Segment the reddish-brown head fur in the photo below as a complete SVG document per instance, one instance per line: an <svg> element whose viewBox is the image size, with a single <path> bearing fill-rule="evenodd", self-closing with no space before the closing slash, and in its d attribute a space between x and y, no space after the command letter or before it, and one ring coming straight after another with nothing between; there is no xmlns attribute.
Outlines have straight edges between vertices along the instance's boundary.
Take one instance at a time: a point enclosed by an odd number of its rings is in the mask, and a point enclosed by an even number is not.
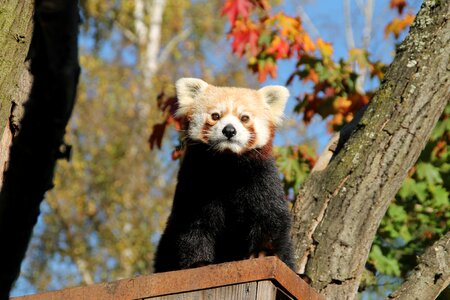
<svg viewBox="0 0 450 300"><path fill-rule="evenodd" d="M289 93L287 89L281 86L269 86L256 90L241 88L212 86L199 79L191 78L181 78L176 84L179 103L178 115L187 117L188 123L188 139L201 142L211 145L214 150L219 151L230 150L238 154L253 150L258 151L271 148L275 128L282 120L283 112Z"/></svg>

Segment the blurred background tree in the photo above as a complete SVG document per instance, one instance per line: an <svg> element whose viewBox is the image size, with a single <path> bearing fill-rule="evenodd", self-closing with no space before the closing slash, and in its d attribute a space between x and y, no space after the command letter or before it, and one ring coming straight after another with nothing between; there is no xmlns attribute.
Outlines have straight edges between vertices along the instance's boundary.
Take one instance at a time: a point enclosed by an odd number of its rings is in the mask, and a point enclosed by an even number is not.
<svg viewBox="0 0 450 300"><path fill-rule="evenodd" d="M153 252L171 205L177 165L169 157L178 158L181 154L176 129L180 129L180 122L171 115L175 108L173 82L183 76L200 77L213 84L258 87L257 80L266 84L287 84L295 100L288 105L287 120L276 140L275 152L288 199L292 201L329 137L352 119L357 110L369 102L395 52L395 46L403 37L422 1L390 0L300 1L231 0L221 1L154 0L111 1L83 0L81 4L84 19L80 41L83 71L76 109L70 125L68 142L74 145L72 161L59 167L55 188L48 196L43 209L45 213L33 239L17 290L36 291L117 279L151 272ZM383 219L372 248L361 290L366 289L365 298L377 297L393 290L416 262L416 256L450 228L449 190L449 168L450 106L446 110L434 131L431 140ZM147 141L151 132L150 145L163 151L149 151Z"/></svg>
<svg viewBox="0 0 450 300"><path fill-rule="evenodd" d="M163 91L173 92L172 83L181 76L199 76L225 84L247 85L256 83L228 51L225 36L225 19L216 17L221 5L220 1L201 1L167 0L103 1L90 0L81 2L83 20L80 41L80 62L83 68L76 107L68 131L67 142L74 146L70 163L63 162L58 166L54 189L49 193L42 207L43 214L31 243L18 285L32 292L128 277L151 272L153 255L158 238L169 212L174 188L177 165L166 154L171 152L150 152L147 141L152 127L163 115L157 108L157 95Z"/></svg>

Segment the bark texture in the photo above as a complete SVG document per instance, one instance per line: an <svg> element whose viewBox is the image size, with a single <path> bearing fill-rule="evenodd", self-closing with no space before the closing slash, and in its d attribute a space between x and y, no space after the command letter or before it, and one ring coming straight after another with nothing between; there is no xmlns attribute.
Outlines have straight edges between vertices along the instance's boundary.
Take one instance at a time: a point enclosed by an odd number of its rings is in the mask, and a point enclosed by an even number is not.
<svg viewBox="0 0 450 300"><path fill-rule="evenodd" d="M419 257L419 263L414 270L398 290L390 295L388 299L405 300L436 299L444 288L445 289L450 283L450 231L448 233L426 250L424 254Z"/></svg>
<svg viewBox="0 0 450 300"><path fill-rule="evenodd" d="M77 41L79 18L77 0L36 0L34 19L35 25L30 49L31 69L34 79L30 96L26 104L20 130L12 143L8 168L4 175L4 179L0 197L0 239L2 246L0 250L0 299L7 299L12 285L19 274L21 262L25 254L32 231L39 214L39 206L44 197L44 193L52 187L54 169L57 159L65 156L63 137L74 104L79 72ZM23 4L30 1L18 1Z"/></svg>
<svg viewBox="0 0 450 300"><path fill-rule="evenodd" d="M11 142L19 123L23 111L22 106L28 96L31 84L26 58L31 41L32 29L33 1L9 0L0 0L0 103L0 185L2 181L3 174L9 155L9 150Z"/></svg>
<svg viewBox="0 0 450 300"><path fill-rule="evenodd" d="M294 218L293 235L295 254L298 265L298 271L310 278L312 286L329 299L354 299L375 233L388 206L400 187L409 169L413 166L426 143L449 98L449 58L450 48L449 1L439 1L425 0L407 37L401 46L378 91L353 130L347 141L339 141L329 164L313 171L303 186L293 207Z"/></svg>

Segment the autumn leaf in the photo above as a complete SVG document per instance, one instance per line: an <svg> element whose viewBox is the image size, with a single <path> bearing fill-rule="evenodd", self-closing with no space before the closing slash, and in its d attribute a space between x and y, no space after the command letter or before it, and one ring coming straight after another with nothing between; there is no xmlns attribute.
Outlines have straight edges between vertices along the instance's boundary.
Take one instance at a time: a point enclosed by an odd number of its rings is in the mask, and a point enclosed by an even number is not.
<svg viewBox="0 0 450 300"><path fill-rule="evenodd" d="M172 156L172 160L176 160L180 158L184 155L185 151L186 150L179 148L177 148L173 150L172 153L171 158Z"/></svg>
<svg viewBox="0 0 450 300"><path fill-rule="evenodd" d="M386 38L392 33L395 37L397 39L402 31L411 25L414 20L414 15L413 15L409 13L402 18L397 18L392 21L386 26L384 34L385 38Z"/></svg>
<svg viewBox="0 0 450 300"><path fill-rule="evenodd" d="M254 1L256 4L257 5L264 10L266 10L270 9L270 5L268 1L269 0L254 0Z"/></svg>
<svg viewBox="0 0 450 300"><path fill-rule="evenodd" d="M237 56L242 57L246 50L247 46L249 47L250 54L255 57L256 57L259 51L258 40L259 40L260 32L259 28L253 23L250 21L245 21L237 20L232 30L229 34L229 37L233 38L232 46L232 50Z"/></svg>
<svg viewBox="0 0 450 300"><path fill-rule="evenodd" d="M234 24L236 20L240 17L244 20L248 18L250 10L252 9L254 4L251 0L227 0L224 5L221 14L221 16L227 15L231 24Z"/></svg>
<svg viewBox="0 0 450 300"><path fill-rule="evenodd" d="M315 51L316 47L316 46L309 35L305 33L303 33L297 37L297 41L301 46L304 52L309 53Z"/></svg>
<svg viewBox="0 0 450 300"><path fill-rule="evenodd" d="M150 148L152 151L155 147L155 146L159 149L161 149L163 137L164 137L165 130L167 126L167 122L164 122L159 124L155 124L152 129L152 132L150 136L148 141L150 146Z"/></svg>
<svg viewBox="0 0 450 300"><path fill-rule="evenodd" d="M311 70L307 71L307 75L303 77L303 82L310 81L311 81L315 84L317 84L319 82L319 78L317 72L313 69L309 69Z"/></svg>
<svg viewBox="0 0 450 300"><path fill-rule="evenodd" d="M258 61L257 69L258 73L258 80L261 82L265 81L268 74L273 78L276 78L277 70L277 65L273 62L274 61L270 59L268 60L262 60Z"/></svg>
<svg viewBox="0 0 450 300"><path fill-rule="evenodd" d="M167 118L167 124L173 125L176 130L179 131L182 129L183 125L183 119L181 118L177 118L172 114L170 114Z"/></svg>
<svg viewBox="0 0 450 300"><path fill-rule="evenodd" d="M373 62L369 63L369 67L370 73L371 78L378 77L376 78L383 79L386 66L386 65L379 61L375 61L377 62Z"/></svg>
<svg viewBox="0 0 450 300"><path fill-rule="evenodd" d="M330 133L334 131L333 128L342 125L344 120L344 117L342 113L337 113L335 114L334 114L331 120L327 123L328 127L328 130Z"/></svg>
<svg viewBox="0 0 450 300"><path fill-rule="evenodd" d="M365 68L369 66L368 55L367 50L358 48L353 48L349 50L349 57L348 61L351 63L352 62L356 62L359 66L361 68Z"/></svg>
<svg viewBox="0 0 450 300"><path fill-rule="evenodd" d="M339 96L341 97L337 97L333 104L334 109L341 112L345 112L351 107L352 103L352 101L351 101L345 97Z"/></svg>
<svg viewBox="0 0 450 300"><path fill-rule="evenodd" d="M268 23L276 24L280 35L286 37L294 37L297 35L301 32L301 26L300 19L291 17L288 16L283 13L279 13L274 16L266 21Z"/></svg>
<svg viewBox="0 0 450 300"><path fill-rule="evenodd" d="M399 14L402 14L403 10L407 5L406 0L391 0L390 3L390 8L393 9L397 9Z"/></svg>
<svg viewBox="0 0 450 300"><path fill-rule="evenodd" d="M279 36L275 36L271 43L270 47L265 51L269 54L275 54L275 58L278 59L283 58L287 58L289 54L289 45L287 41L283 39L282 40Z"/></svg>
<svg viewBox="0 0 450 300"><path fill-rule="evenodd" d="M346 123L350 123L352 120L354 116L352 112L350 112L346 114L344 119Z"/></svg>
<svg viewBox="0 0 450 300"><path fill-rule="evenodd" d="M333 53L333 48L331 44L332 43L324 42L320 37L317 41L317 47L324 58L330 58Z"/></svg>

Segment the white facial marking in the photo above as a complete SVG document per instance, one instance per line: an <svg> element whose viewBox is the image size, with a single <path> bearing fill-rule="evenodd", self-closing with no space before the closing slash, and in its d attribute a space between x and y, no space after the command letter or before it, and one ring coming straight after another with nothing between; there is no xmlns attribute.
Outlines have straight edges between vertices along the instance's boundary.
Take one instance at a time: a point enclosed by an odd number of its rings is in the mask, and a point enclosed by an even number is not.
<svg viewBox="0 0 450 300"><path fill-rule="evenodd" d="M215 149L220 150L224 150L228 149L234 152L239 153L242 151L250 138L250 132L245 128L237 117L233 115L226 115L221 118L210 130L208 137L210 143ZM223 134L223 130L228 124L234 127L236 131L235 135L229 139Z"/></svg>
<svg viewBox="0 0 450 300"><path fill-rule="evenodd" d="M256 118L252 121L254 121L254 129L256 133L256 139L255 148L260 148L267 144L268 140L269 142L270 134L269 125L267 121L262 119Z"/></svg>
<svg viewBox="0 0 450 300"><path fill-rule="evenodd" d="M207 116L207 113L195 113L191 116L190 125L188 131L188 135L193 138L198 140L202 140L202 128Z"/></svg>

